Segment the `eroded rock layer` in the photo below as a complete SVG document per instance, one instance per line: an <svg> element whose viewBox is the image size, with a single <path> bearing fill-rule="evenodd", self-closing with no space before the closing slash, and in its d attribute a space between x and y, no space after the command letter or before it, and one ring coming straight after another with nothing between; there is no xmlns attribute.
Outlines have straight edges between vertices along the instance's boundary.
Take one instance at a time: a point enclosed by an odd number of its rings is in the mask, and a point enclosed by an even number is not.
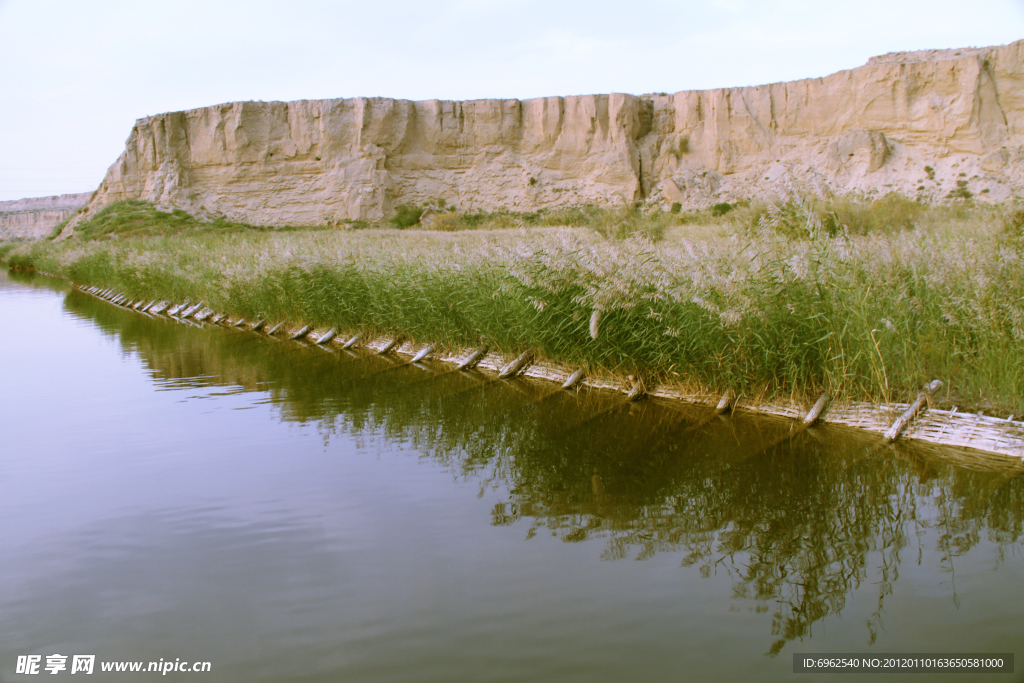
<svg viewBox="0 0 1024 683"><path fill-rule="evenodd" d="M88 201L93 193L71 194L0 202L0 239L20 238L25 239L37 239L50 235L55 227L72 215Z"/></svg>
<svg viewBox="0 0 1024 683"><path fill-rule="evenodd" d="M1024 193L1024 40L1003 47L899 53L874 58L861 67L819 78L759 86L636 96L617 94L520 100L422 101L364 98L287 102L239 102L148 117L137 122L121 155L88 205L84 217L117 200L142 199L203 215L266 225L317 224L385 218L400 204L442 200L462 211L507 209L518 211L584 203L607 204L639 201L690 208L742 198L772 196L788 183L834 192L879 195L894 191L932 201L967 194L1000 202Z"/></svg>

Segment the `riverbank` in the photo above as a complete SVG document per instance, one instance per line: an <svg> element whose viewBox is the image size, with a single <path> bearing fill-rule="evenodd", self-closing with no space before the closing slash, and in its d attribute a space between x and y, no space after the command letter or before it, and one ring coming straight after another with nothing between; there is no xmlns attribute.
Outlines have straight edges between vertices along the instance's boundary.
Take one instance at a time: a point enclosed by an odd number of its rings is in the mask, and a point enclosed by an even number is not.
<svg viewBox="0 0 1024 683"><path fill-rule="evenodd" d="M717 221L669 222L658 235L638 229L623 239L609 239L590 228L544 228L450 232L419 230L292 231L214 229L113 239L82 239L14 245L2 251L10 266L37 269L101 288L114 288L132 298L204 301L212 308L241 318L291 322L437 343L454 348L486 346L512 356L532 348L543 359L713 394L729 387L750 401L811 400L824 390L839 401L885 404L911 399L925 383L940 377L946 386L934 399L940 406L1004 416L1024 413L1024 242L1006 210L935 210L860 233L831 227L811 205L797 201L764 212L753 227L750 216L735 211Z"/></svg>

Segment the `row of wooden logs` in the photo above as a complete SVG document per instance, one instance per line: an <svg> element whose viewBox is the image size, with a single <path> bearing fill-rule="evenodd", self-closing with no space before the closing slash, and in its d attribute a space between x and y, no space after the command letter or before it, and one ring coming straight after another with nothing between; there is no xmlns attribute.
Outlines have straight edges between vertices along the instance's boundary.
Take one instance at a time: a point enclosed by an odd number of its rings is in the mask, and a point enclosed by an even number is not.
<svg viewBox="0 0 1024 683"><path fill-rule="evenodd" d="M281 322L267 329L264 319L249 323L240 318L232 323L225 314L217 314L202 302L193 305L189 299L178 305L165 301L133 300L111 289L76 286L78 290L94 295L113 304L151 315L163 315L182 320L193 320L200 323L206 322L238 328L248 326L249 330L273 336L281 330L285 323ZM930 401L931 395L940 389L943 383L939 380L934 380L924 388L906 411L900 415L884 435L884 444L895 441ZM828 392L823 392L803 419L791 432L768 448L790 439L817 422L829 404L830 398ZM515 377L526 372L536 359L536 353L529 349L501 368L498 377L504 379ZM488 353L488 347L483 346L476 349L466 358L457 364L457 371L474 369ZM722 396L709 419L729 412L735 406L736 394L728 389ZM643 381L630 376L632 384L626 392L626 401L636 401L649 394ZM562 385L562 389L571 389L579 385L586 377L585 370L579 369L569 375ZM324 345L336 339L338 332L335 327L313 340L316 345ZM434 353L436 346L432 344L417 352L409 362L414 363L424 360ZM377 354L387 354L404 342L403 337L396 337L377 350ZM305 339L313 330L312 326L306 325L288 336L291 341ZM358 333L342 344L342 349L350 349L362 340L362 335Z"/></svg>

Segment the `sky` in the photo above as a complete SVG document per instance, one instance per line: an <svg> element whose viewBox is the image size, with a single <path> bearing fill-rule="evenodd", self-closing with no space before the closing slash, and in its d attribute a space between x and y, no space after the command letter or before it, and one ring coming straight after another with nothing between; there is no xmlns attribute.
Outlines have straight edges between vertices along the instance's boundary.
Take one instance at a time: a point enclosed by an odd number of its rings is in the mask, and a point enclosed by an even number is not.
<svg viewBox="0 0 1024 683"><path fill-rule="evenodd" d="M287 100L366 96L424 99L520 98L614 92L640 93L752 85L824 75L863 64L870 56L896 51L1006 44L1024 37L1024 0L832 0L731 0L561 1L557 0L273 1L176 0L172 3L102 0L0 0L0 200L92 191L121 152L135 120L148 115L241 100Z"/></svg>

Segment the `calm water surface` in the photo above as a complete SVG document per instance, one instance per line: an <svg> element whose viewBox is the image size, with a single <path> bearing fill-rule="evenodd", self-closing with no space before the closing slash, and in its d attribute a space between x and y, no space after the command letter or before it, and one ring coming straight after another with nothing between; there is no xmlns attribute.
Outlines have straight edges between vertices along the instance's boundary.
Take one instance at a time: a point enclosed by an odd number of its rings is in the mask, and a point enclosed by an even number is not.
<svg viewBox="0 0 1024 683"><path fill-rule="evenodd" d="M1024 479L957 467L948 453L903 445L871 454L872 436L820 427L783 446L764 450L790 425L743 415L707 421L707 411L654 401L625 406L620 396L585 390L570 394L552 385L454 371L443 365L403 366L394 360L261 338L253 333L189 326L123 311L48 279L0 275L0 681L40 679L14 673L18 654L95 654L99 661L211 661L209 674L169 674L169 678L220 681L549 681L813 680L791 674L793 652L1015 652L1024 655ZM133 680L148 674L102 674L86 680ZM1024 680L1021 673L978 680Z"/></svg>

